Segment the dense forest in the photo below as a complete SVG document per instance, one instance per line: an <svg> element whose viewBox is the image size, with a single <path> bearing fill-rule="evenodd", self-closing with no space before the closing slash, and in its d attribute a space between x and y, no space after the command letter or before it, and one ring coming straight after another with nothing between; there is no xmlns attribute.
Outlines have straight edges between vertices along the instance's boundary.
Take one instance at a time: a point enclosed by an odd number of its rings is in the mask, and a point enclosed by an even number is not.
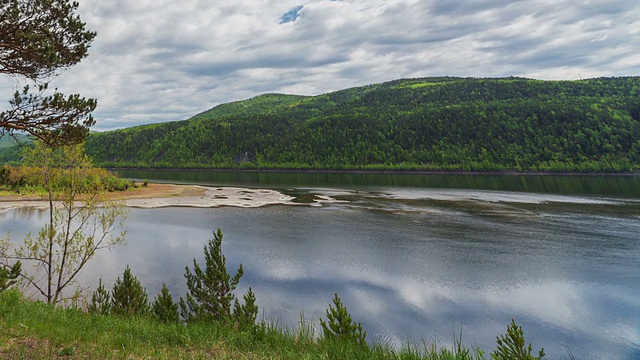
<svg viewBox="0 0 640 360"><path fill-rule="evenodd" d="M439 78L404 79L313 96L266 94L248 100L224 104L184 121L141 126L103 133L92 133L85 148L98 165L110 167L349 169L579 171L633 171L640 168L640 77L600 78L575 81L545 81L520 78Z"/></svg>

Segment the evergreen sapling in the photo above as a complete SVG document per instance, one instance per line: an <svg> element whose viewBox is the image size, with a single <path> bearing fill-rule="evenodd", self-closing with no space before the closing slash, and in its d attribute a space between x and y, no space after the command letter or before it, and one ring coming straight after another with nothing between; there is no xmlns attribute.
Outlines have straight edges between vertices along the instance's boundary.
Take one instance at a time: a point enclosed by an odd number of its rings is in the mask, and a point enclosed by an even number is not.
<svg viewBox="0 0 640 360"><path fill-rule="evenodd" d="M243 273L243 269L241 263L234 277L226 269L226 259L221 250L223 235L219 228L213 238L204 246L205 262L204 271L194 258L193 263L193 272L185 266L185 277L187 281L188 292L185 299L181 298L179 302L180 314L186 323L203 322L215 322L244 327L255 324L258 309L255 303L255 296L250 288L244 297L245 305L240 305L233 292L236 288Z"/></svg>
<svg viewBox="0 0 640 360"><path fill-rule="evenodd" d="M167 287L163 282L163 286L161 291L156 297L152 305L152 310L154 317L155 317L162 322L167 323L175 323L179 322L178 306L173 300L172 296Z"/></svg>
<svg viewBox="0 0 640 360"><path fill-rule="evenodd" d="M333 301L335 308L331 305L326 311L328 321L326 322L320 319L320 323L323 330L325 340L326 339L337 339L355 343L361 346L369 348L366 342L365 343L366 332L363 332L361 324L353 321L345 306L342 303L337 293L334 293L334 297Z"/></svg>
<svg viewBox="0 0 640 360"><path fill-rule="evenodd" d="M89 305L88 310L89 313L96 314L106 315L110 313L111 309L111 301L109 292L105 289L100 278L98 288L94 291L92 295L91 302Z"/></svg>
<svg viewBox="0 0 640 360"><path fill-rule="evenodd" d="M112 295L112 312L117 315L133 316L146 315L149 311L148 295L138 279L131 274L131 270L128 265L124 271L122 281L119 277L113 286Z"/></svg>
<svg viewBox="0 0 640 360"><path fill-rule="evenodd" d="M540 360L545 356L544 349L540 349L538 353L538 357L535 357L531 354L533 350L531 343L526 347L523 331L521 326L516 325L515 320L512 319L511 324L507 328L507 333L503 335L498 336L496 341L498 345L496 350L490 354L492 360Z"/></svg>
<svg viewBox="0 0 640 360"><path fill-rule="evenodd" d="M21 273L21 262L19 261L10 266L4 266L0 265L0 292L1 292L16 284L17 280Z"/></svg>

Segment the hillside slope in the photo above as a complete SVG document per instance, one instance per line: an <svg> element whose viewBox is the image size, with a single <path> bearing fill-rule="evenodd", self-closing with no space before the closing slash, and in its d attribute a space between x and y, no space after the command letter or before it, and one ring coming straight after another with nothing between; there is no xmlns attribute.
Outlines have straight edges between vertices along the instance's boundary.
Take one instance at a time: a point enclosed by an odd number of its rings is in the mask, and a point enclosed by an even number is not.
<svg viewBox="0 0 640 360"><path fill-rule="evenodd" d="M118 167L236 168L394 169L497 170L560 170L589 171L593 170L628 171L640 164L640 77L602 78L574 81L545 81L517 78L462 78L443 77L399 80L313 96L266 94L248 100L221 105L185 121L142 126L90 135L86 149L99 165Z"/></svg>

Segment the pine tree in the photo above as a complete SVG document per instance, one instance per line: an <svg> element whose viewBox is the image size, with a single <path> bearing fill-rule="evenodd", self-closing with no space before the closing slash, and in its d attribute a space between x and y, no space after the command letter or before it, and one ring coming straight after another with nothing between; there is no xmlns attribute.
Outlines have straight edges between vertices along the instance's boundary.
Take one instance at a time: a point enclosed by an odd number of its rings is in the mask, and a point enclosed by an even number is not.
<svg viewBox="0 0 640 360"><path fill-rule="evenodd" d="M106 315L110 313L111 309L111 301L109 292L105 289L100 278L98 288L94 291L92 295L91 302L88 308L88 312L94 314L99 314Z"/></svg>
<svg viewBox="0 0 640 360"><path fill-rule="evenodd" d="M364 347L368 347L365 341L366 333L362 331L362 327L360 323L355 323L352 319L346 308L342 303L336 292L333 301L335 308L331 305L326 311L328 322L326 322L320 319L320 323L324 334L325 339L337 339L355 343Z"/></svg>
<svg viewBox="0 0 640 360"><path fill-rule="evenodd" d="M127 266L123 274L123 279L118 278L113 286L112 295L112 312L117 315L134 316L147 314L149 311L148 295L138 279L131 274L131 269Z"/></svg>
<svg viewBox="0 0 640 360"><path fill-rule="evenodd" d="M0 136L6 134L27 133L51 145L75 144L83 141L89 133L89 127L96 123L90 113L96 108L96 100L83 98L76 94L66 96L56 91L50 95L45 95L49 81L65 69L79 62L87 56L89 47L97 33L85 29L85 24L77 14L78 2L66 0L5 0L0 2L0 73L15 79L17 84L29 79L36 88L35 93L27 84L22 91L16 90L13 99L9 100L10 109L0 112Z"/></svg>
<svg viewBox="0 0 640 360"><path fill-rule="evenodd" d="M12 286L17 282L17 278L21 275L21 262L19 261L10 266L0 265L0 292L5 290Z"/></svg>
<svg viewBox="0 0 640 360"><path fill-rule="evenodd" d="M223 235L219 228L213 237L204 248L205 258L205 270L201 268L194 258L193 263L193 272L186 266L184 275L187 280L188 292L185 299L181 298L179 302L180 314L187 323L200 322L215 322L229 324L237 323L242 326L255 323L255 317L258 311L254 295L251 288L244 298L245 304L241 306L233 293L244 271L241 264L238 269L236 274L232 277L226 269L226 258L222 253L221 247ZM232 316L232 303L237 311L237 316Z"/></svg>
<svg viewBox="0 0 640 360"><path fill-rule="evenodd" d="M154 316L159 320L165 323L174 323L179 322L178 308L177 304L173 302L173 297L164 283L161 291L156 297L152 305L152 311Z"/></svg>
<svg viewBox="0 0 640 360"><path fill-rule="evenodd" d="M498 346L496 350L490 354L492 360L540 360L545 356L544 349L540 349L536 358L532 354L533 349L531 344L526 346L522 327L517 325L516 324L513 318L511 323L507 328L507 333L503 335L498 336L496 341L497 341Z"/></svg>
<svg viewBox="0 0 640 360"><path fill-rule="evenodd" d="M256 299L251 287L249 287L248 291L243 297L245 303L241 305L237 298L235 299L234 306L234 319L237 325L241 329L247 329L254 325L255 325L256 318L258 313L258 307L255 303Z"/></svg>

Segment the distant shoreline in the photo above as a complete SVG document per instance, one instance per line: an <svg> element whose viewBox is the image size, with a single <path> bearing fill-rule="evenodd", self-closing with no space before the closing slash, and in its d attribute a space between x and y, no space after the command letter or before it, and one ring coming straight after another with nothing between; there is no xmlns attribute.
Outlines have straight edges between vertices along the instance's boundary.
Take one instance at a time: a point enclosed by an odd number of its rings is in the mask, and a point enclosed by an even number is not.
<svg viewBox="0 0 640 360"><path fill-rule="evenodd" d="M189 171L196 172L239 172L254 173L258 172L271 173L295 173L342 174L401 174L424 175L469 175L522 176L640 176L640 172L560 172L530 171L485 171L445 170L368 170L356 169L352 170L334 169L245 169L213 168L152 168L130 167L105 167L105 169L113 171L160 171L183 172Z"/></svg>

